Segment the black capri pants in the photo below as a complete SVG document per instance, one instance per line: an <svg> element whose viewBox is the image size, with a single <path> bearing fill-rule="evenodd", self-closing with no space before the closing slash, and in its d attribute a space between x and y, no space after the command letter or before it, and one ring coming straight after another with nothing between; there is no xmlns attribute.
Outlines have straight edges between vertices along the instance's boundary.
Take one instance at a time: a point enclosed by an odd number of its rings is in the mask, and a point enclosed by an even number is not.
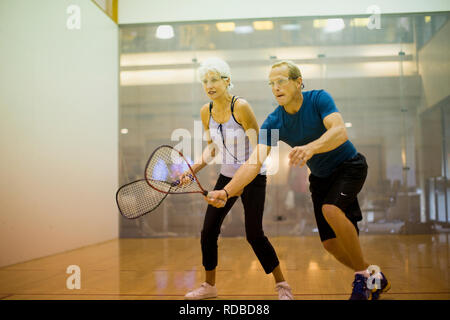
<svg viewBox="0 0 450 320"><path fill-rule="evenodd" d="M255 253L263 268L266 274L270 273L280 264L275 251L268 239L264 234L262 224L264 208L266 185L266 176L258 174L253 181L244 188L241 198L243 204L245 216L245 224L246 238ZM202 263L207 272L216 268L218 261L218 238L223 221L226 216L236 201L238 197L230 197L224 207L218 208L208 205L201 234ZM213 190L221 190L232 179L220 174Z"/></svg>

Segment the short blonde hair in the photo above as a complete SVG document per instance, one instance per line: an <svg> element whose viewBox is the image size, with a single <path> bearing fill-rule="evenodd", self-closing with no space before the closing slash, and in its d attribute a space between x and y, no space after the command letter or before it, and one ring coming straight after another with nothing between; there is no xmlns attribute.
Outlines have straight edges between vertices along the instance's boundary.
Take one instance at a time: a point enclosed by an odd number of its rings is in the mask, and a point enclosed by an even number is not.
<svg viewBox="0 0 450 320"><path fill-rule="evenodd" d="M231 71L229 66L224 60L214 57L210 58L209 58L202 62L200 66L197 71L198 75L200 81L203 81L204 78L207 73L211 71L214 72L218 73L221 77L228 79L230 79L230 82L228 88L229 89L233 88L233 84L231 82Z"/></svg>
<svg viewBox="0 0 450 320"><path fill-rule="evenodd" d="M271 67L272 69L278 67L285 65L288 67L288 74L291 79L303 78L300 70L298 66L293 62L289 60L283 60L273 64Z"/></svg>

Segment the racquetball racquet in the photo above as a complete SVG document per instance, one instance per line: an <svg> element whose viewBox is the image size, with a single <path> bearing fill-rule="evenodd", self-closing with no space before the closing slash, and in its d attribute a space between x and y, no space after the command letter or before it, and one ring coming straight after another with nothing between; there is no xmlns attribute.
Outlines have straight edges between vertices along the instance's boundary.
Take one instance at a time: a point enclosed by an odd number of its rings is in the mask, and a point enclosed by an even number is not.
<svg viewBox="0 0 450 320"><path fill-rule="evenodd" d="M201 185L190 165L181 152L168 145L163 145L154 150L147 163L145 169L145 177L149 186L162 193L169 194L180 194L199 193L207 197L208 193ZM180 183L179 177L189 170L190 182Z"/></svg>
<svg viewBox="0 0 450 320"><path fill-rule="evenodd" d="M116 192L116 202L122 216L128 219L136 219L158 208L161 203L167 197L168 193L162 193L157 191L149 186L145 179L141 179L124 185Z"/></svg>

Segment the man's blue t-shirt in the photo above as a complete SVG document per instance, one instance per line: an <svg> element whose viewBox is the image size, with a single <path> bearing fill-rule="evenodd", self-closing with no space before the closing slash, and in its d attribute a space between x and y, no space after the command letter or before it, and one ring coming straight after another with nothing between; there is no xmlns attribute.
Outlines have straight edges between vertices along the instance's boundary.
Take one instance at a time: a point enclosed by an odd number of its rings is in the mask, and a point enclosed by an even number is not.
<svg viewBox="0 0 450 320"><path fill-rule="evenodd" d="M303 97L303 102L299 111L294 114L290 114L285 111L283 106L278 106L266 119L261 127L258 143L267 145L276 146L278 141L275 137L271 137L271 129L279 129L279 140L283 141L292 147L305 145L321 137L327 131L322 121L328 115L335 112L339 112L330 94L323 90L302 91ZM342 162L357 156L357 151L351 142L348 140L335 149L324 153L316 154L306 162L313 175L320 177L328 177Z"/></svg>

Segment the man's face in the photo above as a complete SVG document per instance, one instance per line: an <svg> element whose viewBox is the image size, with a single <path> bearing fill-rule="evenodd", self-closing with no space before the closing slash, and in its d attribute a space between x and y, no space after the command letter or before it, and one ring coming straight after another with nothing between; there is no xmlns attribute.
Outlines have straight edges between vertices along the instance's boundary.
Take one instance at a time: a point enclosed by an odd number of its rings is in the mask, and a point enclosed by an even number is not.
<svg viewBox="0 0 450 320"><path fill-rule="evenodd" d="M301 78L295 79L289 79L289 70L286 65L282 65L271 69L269 76L269 83L271 86L273 95L274 95L279 105L285 106L289 104L294 98L300 89L301 85Z"/></svg>

